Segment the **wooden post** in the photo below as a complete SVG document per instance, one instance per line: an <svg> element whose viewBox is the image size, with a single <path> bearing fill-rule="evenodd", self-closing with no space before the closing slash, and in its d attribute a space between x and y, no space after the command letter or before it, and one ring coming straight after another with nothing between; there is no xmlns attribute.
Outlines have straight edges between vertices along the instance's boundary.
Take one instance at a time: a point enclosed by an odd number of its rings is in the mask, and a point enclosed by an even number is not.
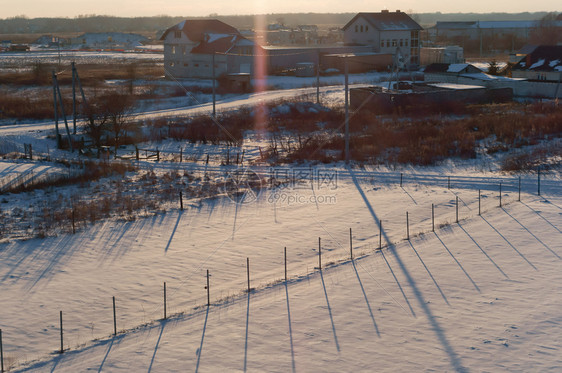
<svg viewBox="0 0 562 373"><path fill-rule="evenodd" d="M248 292L249 294L251 290L250 281L250 272L249 263L249 259L247 256L247 284Z"/></svg>
<svg viewBox="0 0 562 373"><path fill-rule="evenodd" d="M2 329L0 329L0 373L4 373L4 360L3 353L2 336Z"/></svg>
<svg viewBox="0 0 562 373"><path fill-rule="evenodd" d="M207 268L207 284L206 288L207 292L207 306L210 306L210 284L209 275L209 271Z"/></svg>
<svg viewBox="0 0 562 373"><path fill-rule="evenodd" d="M239 160L240 154L238 151L236 158L236 164L238 165L239 164Z"/></svg>
<svg viewBox="0 0 562 373"><path fill-rule="evenodd" d="M183 150L184 149L180 148L180 161L178 162L182 163L183 154Z"/></svg>
<svg viewBox="0 0 562 373"><path fill-rule="evenodd" d="M156 150L157 160L158 163L160 160L160 153L158 147Z"/></svg>
<svg viewBox="0 0 562 373"><path fill-rule="evenodd" d="M117 333L116 322L116 311L115 300L115 296L113 296L113 311L114 327L114 335L118 334Z"/></svg>
<svg viewBox="0 0 562 373"><path fill-rule="evenodd" d="M383 249L382 248L382 220L383 219L379 220L379 250Z"/></svg>
<svg viewBox="0 0 562 373"><path fill-rule="evenodd" d="M183 203L183 194L181 190L179 192L180 208L180 209L182 212L184 208Z"/></svg>
<svg viewBox="0 0 562 373"><path fill-rule="evenodd" d="M450 176L448 176L448 189L450 189Z"/></svg>
<svg viewBox="0 0 562 373"><path fill-rule="evenodd" d="M284 251L284 262L285 282L287 282L287 253L287 249L285 246Z"/></svg>
<svg viewBox="0 0 562 373"><path fill-rule="evenodd" d="M408 212L406 212L406 216L407 230L407 240L410 240L409 229L409 216Z"/></svg>
<svg viewBox="0 0 562 373"><path fill-rule="evenodd" d="M540 197L540 165L538 168L538 174L537 172L538 178L538 194Z"/></svg>
<svg viewBox="0 0 562 373"><path fill-rule="evenodd" d="M456 196L456 223L460 222L459 221L458 214L458 196Z"/></svg>
<svg viewBox="0 0 562 373"><path fill-rule="evenodd" d="M209 162L209 154L207 154L206 160L206 164L210 163Z"/></svg>
<svg viewBox="0 0 562 373"><path fill-rule="evenodd" d="M502 184L500 181L499 188L499 206L501 209L502 205Z"/></svg>
<svg viewBox="0 0 562 373"><path fill-rule="evenodd" d="M75 210L73 206L72 208L71 216L72 220L72 229L74 235L75 233Z"/></svg>
<svg viewBox="0 0 562 373"><path fill-rule="evenodd" d="M319 236L318 243L318 255L319 263L319 267L320 271L322 269L321 256L321 239Z"/></svg>
<svg viewBox="0 0 562 373"><path fill-rule="evenodd" d="M432 232L435 232L434 215L434 205L432 202Z"/></svg>
<svg viewBox="0 0 562 373"><path fill-rule="evenodd" d="M480 217L481 213L481 191L479 188L478 193L478 214Z"/></svg>
<svg viewBox="0 0 562 373"><path fill-rule="evenodd" d="M166 287L166 282L164 282L164 320L168 319L167 318L167 304Z"/></svg>
<svg viewBox="0 0 562 373"><path fill-rule="evenodd" d="M352 233L352 228L349 229L350 237L350 257L352 261L353 259L353 250Z"/></svg>
<svg viewBox="0 0 562 373"><path fill-rule="evenodd" d="M60 314L60 349L59 353L61 353L61 355L64 351L63 344L63 314L61 309Z"/></svg>
<svg viewBox="0 0 562 373"><path fill-rule="evenodd" d="M243 148L242 153L240 164L242 165L243 163L244 155L245 151Z"/></svg>
<svg viewBox="0 0 562 373"><path fill-rule="evenodd" d="M519 175L518 186L518 201L521 201L521 178Z"/></svg>
<svg viewBox="0 0 562 373"><path fill-rule="evenodd" d="M401 172L400 177L400 187L404 186L403 185L403 175Z"/></svg>
<svg viewBox="0 0 562 373"><path fill-rule="evenodd" d="M137 161L139 161L139 150L137 146L135 146L136 158Z"/></svg>

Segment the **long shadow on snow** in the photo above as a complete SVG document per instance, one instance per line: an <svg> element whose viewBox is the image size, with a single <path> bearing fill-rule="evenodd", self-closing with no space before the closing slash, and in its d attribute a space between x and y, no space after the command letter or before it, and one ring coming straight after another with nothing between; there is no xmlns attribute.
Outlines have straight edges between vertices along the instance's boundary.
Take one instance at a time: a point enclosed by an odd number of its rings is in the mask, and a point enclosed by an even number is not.
<svg viewBox="0 0 562 373"><path fill-rule="evenodd" d="M391 242L384 228L382 232L388 245L389 250L394 256L396 260L407 280L420 306L424 312L434 332L449 358L451 364L456 371L463 372L468 371L466 369L448 341L444 331L433 314L427 303L426 303L420 290L412 277L394 246L391 245ZM352 168L348 168L350 174L355 185L371 214L378 227L379 220L353 172Z"/></svg>
<svg viewBox="0 0 562 373"><path fill-rule="evenodd" d="M559 255L550 248L544 243L534 234L518 220L503 208L501 209L516 222L532 236L549 251L559 259L562 259Z"/></svg>
<svg viewBox="0 0 562 373"><path fill-rule="evenodd" d="M433 276L431 272L428 268L425 263L422 259L418 252L413 245L411 241L408 241L408 242L410 246L413 250L425 269L433 282L438 290L445 301L447 305L450 305L447 298Z"/></svg>
<svg viewBox="0 0 562 373"><path fill-rule="evenodd" d="M351 262L362 291L367 306L369 311L370 316L372 320L377 336L381 337L380 336L379 330L372 311L367 295L363 286L363 284L356 267L355 262L353 259Z"/></svg>
<svg viewBox="0 0 562 373"><path fill-rule="evenodd" d="M178 226L183 215L183 211L180 210L178 213L178 218L177 216L176 222L169 239L165 248L165 252L166 254L168 250L175 234L177 230Z"/></svg>
<svg viewBox="0 0 562 373"><path fill-rule="evenodd" d="M167 320L161 320L160 323L160 331L155 347L151 360L148 370L148 373L150 373L152 369L156 354L159 347L160 342L162 337L163 332L167 322Z"/></svg>
<svg viewBox="0 0 562 373"><path fill-rule="evenodd" d="M505 242L522 258L530 265L533 269L538 270L519 250L518 251L512 243L503 235L492 225L482 216L479 217L488 224Z"/></svg>
<svg viewBox="0 0 562 373"><path fill-rule="evenodd" d="M293 337L292 328L291 314L290 310L290 306L287 282L285 280L284 287L285 285L286 299L287 308L288 322L289 334L291 351L292 371L294 373L296 372L295 356L294 351Z"/></svg>
<svg viewBox="0 0 562 373"><path fill-rule="evenodd" d="M198 356L196 365L195 372L198 372L199 368L200 361L203 347L204 339L206 331L207 324L209 312L210 307L208 305L206 312L204 324L202 332L202 336L200 346L197 350L196 352L197 356Z"/></svg>
<svg viewBox="0 0 562 373"><path fill-rule="evenodd" d="M541 212L534 209L525 203L521 201L521 203L534 212L546 222L560 233L562 233L562 231L551 222L542 215Z"/></svg>
<svg viewBox="0 0 562 373"><path fill-rule="evenodd" d="M435 233L436 238L440 241L442 245L447 251L454 260L459 267L470 281L478 292L480 292L480 290L476 283L475 283L471 277L466 271L461 264L456 258L445 244L443 241L435 231L434 235Z"/></svg>
<svg viewBox="0 0 562 373"><path fill-rule="evenodd" d="M325 284L323 275L323 271L320 269L319 273L320 275L324 293L330 318L333 333L337 351L339 352L340 348L337 336L331 308Z"/></svg>
<svg viewBox="0 0 562 373"><path fill-rule="evenodd" d="M247 363L248 343L249 324L250 304L251 293L249 292L248 292L247 299L247 307L246 322L245 337L244 358L244 366L243 371L246 372L247 370Z"/></svg>

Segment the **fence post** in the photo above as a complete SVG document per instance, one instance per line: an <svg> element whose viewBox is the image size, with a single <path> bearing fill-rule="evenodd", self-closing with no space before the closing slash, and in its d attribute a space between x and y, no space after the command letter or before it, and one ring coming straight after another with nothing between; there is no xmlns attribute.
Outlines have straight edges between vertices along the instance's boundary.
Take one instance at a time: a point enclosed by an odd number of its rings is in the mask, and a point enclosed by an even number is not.
<svg viewBox="0 0 562 373"><path fill-rule="evenodd" d="M400 177L400 187L404 186L403 185L403 175L401 172Z"/></svg>
<svg viewBox="0 0 562 373"><path fill-rule="evenodd" d="M207 306L210 306L210 286L209 275L209 271L207 268L207 286L205 287L207 291Z"/></svg>
<svg viewBox="0 0 562 373"><path fill-rule="evenodd" d="M164 320L168 319L167 318L167 304L166 287L166 282L164 282Z"/></svg>
<svg viewBox="0 0 562 373"><path fill-rule="evenodd" d="M245 150L243 148L242 153L242 154L240 163L243 164L243 162Z"/></svg>
<svg viewBox="0 0 562 373"><path fill-rule="evenodd" d="M75 210L73 206L72 208L71 216L72 220L72 229L74 235L75 233Z"/></svg>
<svg viewBox="0 0 562 373"><path fill-rule="evenodd" d="M284 262L285 278L285 282L287 282L287 249L285 246L284 251Z"/></svg>
<svg viewBox="0 0 562 373"><path fill-rule="evenodd" d="M318 252L319 267L320 271L322 269L321 254L321 239L319 236L318 243Z"/></svg>
<svg viewBox="0 0 562 373"><path fill-rule="evenodd" d="M60 314L60 349L59 353L61 353L61 355L64 351L63 344L63 313L61 309Z"/></svg>
<svg viewBox="0 0 562 373"><path fill-rule="evenodd" d="M501 209L502 205L502 184L500 181L499 188L499 206Z"/></svg>
<svg viewBox="0 0 562 373"><path fill-rule="evenodd" d="M251 290L250 281L250 270L249 259L247 256L247 280L248 288L248 292L249 294Z"/></svg>
<svg viewBox="0 0 562 373"><path fill-rule="evenodd" d="M382 250L382 220L383 219L379 220L379 250Z"/></svg>
<svg viewBox="0 0 562 373"><path fill-rule="evenodd" d="M183 202L183 195L181 189L179 193L180 206L180 210L184 211L182 210L184 209Z"/></svg>
<svg viewBox="0 0 562 373"><path fill-rule="evenodd" d="M538 194L540 197L540 166L538 166L538 174L537 172L538 178Z"/></svg>
<svg viewBox="0 0 562 373"><path fill-rule="evenodd" d="M518 186L518 200L520 203L521 199L521 178L519 175Z"/></svg>
<svg viewBox="0 0 562 373"><path fill-rule="evenodd" d="M206 161L207 166L209 162L209 154L207 154Z"/></svg>
<svg viewBox="0 0 562 373"><path fill-rule="evenodd" d="M480 217L481 213L481 191L479 188L478 193L478 214Z"/></svg>
<svg viewBox="0 0 562 373"><path fill-rule="evenodd" d="M459 221L458 214L458 196L456 196L456 223L460 222Z"/></svg>
<svg viewBox="0 0 562 373"><path fill-rule="evenodd" d="M409 214L407 210L406 215L407 231L407 240L410 240L409 229Z"/></svg>
<svg viewBox="0 0 562 373"><path fill-rule="evenodd" d="M450 176L448 176L448 189L450 189Z"/></svg>
<svg viewBox="0 0 562 373"><path fill-rule="evenodd" d="M114 327L114 335L118 334L117 333L116 322L116 311L115 300L115 296L113 296L113 311Z"/></svg>
<svg viewBox="0 0 562 373"><path fill-rule="evenodd" d="M352 228L349 229L350 237L350 257L352 261L353 259L353 250L352 233Z"/></svg>
<svg viewBox="0 0 562 373"><path fill-rule="evenodd" d="M137 146L135 146L136 160L139 161L139 150Z"/></svg>
<svg viewBox="0 0 562 373"><path fill-rule="evenodd" d="M160 160L160 152L158 148L156 149L157 161L158 163Z"/></svg>
<svg viewBox="0 0 562 373"><path fill-rule="evenodd" d="M180 161L178 162L182 163L183 151L182 147L181 149L180 147Z"/></svg>
<svg viewBox="0 0 562 373"><path fill-rule="evenodd" d="M3 353L2 336L2 329L0 329L0 373L4 373L4 360Z"/></svg>
<svg viewBox="0 0 562 373"><path fill-rule="evenodd" d="M434 223L434 205L432 202L432 232L435 232Z"/></svg>

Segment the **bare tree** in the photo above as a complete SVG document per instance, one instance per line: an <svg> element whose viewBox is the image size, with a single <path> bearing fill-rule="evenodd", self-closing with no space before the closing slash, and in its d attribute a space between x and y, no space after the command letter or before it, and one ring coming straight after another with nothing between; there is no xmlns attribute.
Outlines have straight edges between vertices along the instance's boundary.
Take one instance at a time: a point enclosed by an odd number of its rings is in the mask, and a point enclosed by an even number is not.
<svg viewBox="0 0 562 373"><path fill-rule="evenodd" d="M530 39L531 43L538 45L556 45L560 42L562 42L562 28L557 26L557 13L548 13L542 18L538 21L536 26L531 32Z"/></svg>

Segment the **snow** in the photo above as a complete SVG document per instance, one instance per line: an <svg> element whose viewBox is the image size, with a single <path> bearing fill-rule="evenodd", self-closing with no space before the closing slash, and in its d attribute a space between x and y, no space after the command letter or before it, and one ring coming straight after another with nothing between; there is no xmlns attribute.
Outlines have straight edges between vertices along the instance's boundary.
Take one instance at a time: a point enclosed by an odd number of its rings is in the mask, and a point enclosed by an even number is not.
<svg viewBox="0 0 562 373"><path fill-rule="evenodd" d="M557 59L558 60L553 60L549 62L549 66L552 67L556 66L556 65L560 64L561 60Z"/></svg>
<svg viewBox="0 0 562 373"><path fill-rule="evenodd" d="M447 72L457 73L465 69L468 65L469 64L450 64L448 68Z"/></svg>
<svg viewBox="0 0 562 373"><path fill-rule="evenodd" d="M40 359L20 368L31 371L128 371L243 370L270 371L365 371L472 370L476 371L551 370L562 364L560 348L562 294L560 180L544 180L542 198L531 194L531 179L519 203L513 180L504 179L503 208L498 208L497 188L481 185L493 180L465 169L465 182L455 181L450 191L443 176L419 173L406 176L403 189L396 184L398 174L329 166L316 172L337 172L337 185L293 185L276 192L303 196L307 202L271 202L272 191L264 191L257 203L236 205L226 198L192 202L184 212L173 210L154 217L128 222L110 221L72 235L0 245L0 276L2 280L4 354L20 364L27 360ZM58 310L65 312L65 347L73 349L60 356L47 356L58 347ZM162 317L162 282L168 282L168 315L181 312L167 321L153 321ZM118 330L130 331L112 338L111 296L116 296ZM211 307L206 309L205 270L211 271ZM287 247L289 283L283 286L283 247ZM250 260L252 294L245 294L247 256ZM353 228L355 262L349 262L349 228ZM377 251L379 219L383 219L383 245L390 247ZM336 196L336 203L312 203L313 196ZM405 241L405 211L409 211L411 241ZM318 271L318 237L322 237L322 272ZM431 203L435 203L436 233L431 233ZM482 188L482 217L478 216L477 188ZM455 224L455 197L460 200L460 224Z"/></svg>
<svg viewBox="0 0 562 373"><path fill-rule="evenodd" d="M428 85L441 88L454 89L481 89L486 87L474 85L455 84L451 83L430 83L432 84L428 84Z"/></svg>
<svg viewBox="0 0 562 373"><path fill-rule="evenodd" d="M207 34L209 38L207 42L210 43L212 43L220 39L225 38L235 38L235 36L234 35L224 34L220 34L210 33L208 34Z"/></svg>
<svg viewBox="0 0 562 373"><path fill-rule="evenodd" d="M541 59L539 60L530 66L529 69L533 69L541 66L544 65L545 61L545 59Z"/></svg>

